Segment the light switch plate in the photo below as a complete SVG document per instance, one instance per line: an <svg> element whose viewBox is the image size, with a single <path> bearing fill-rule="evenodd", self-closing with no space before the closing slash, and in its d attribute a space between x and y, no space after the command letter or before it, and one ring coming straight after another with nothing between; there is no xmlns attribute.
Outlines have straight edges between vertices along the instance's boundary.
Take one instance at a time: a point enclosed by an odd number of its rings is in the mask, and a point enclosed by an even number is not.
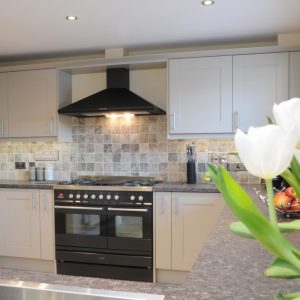
<svg viewBox="0 0 300 300"><path fill-rule="evenodd" d="M35 160L38 161L58 161L59 159L59 151L57 150L47 150L45 151L40 151L35 153Z"/></svg>

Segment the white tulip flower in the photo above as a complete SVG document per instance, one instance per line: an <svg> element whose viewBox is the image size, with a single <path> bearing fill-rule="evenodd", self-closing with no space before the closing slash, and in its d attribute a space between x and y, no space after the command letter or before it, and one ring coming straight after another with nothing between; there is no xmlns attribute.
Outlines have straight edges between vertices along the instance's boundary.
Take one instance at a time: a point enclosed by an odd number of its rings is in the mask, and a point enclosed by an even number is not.
<svg viewBox="0 0 300 300"><path fill-rule="evenodd" d="M279 105L275 104L273 108L273 114L276 122L278 126L279 126L285 130L288 131L294 128L296 128L298 140L297 142L299 146L300 144L300 99L298 98L292 98L292 99L282 102Z"/></svg>
<svg viewBox="0 0 300 300"><path fill-rule="evenodd" d="M258 177L266 179L271 179L280 174L288 168L294 154L297 141L297 136L295 130L286 131L277 125L266 125L266 126L254 128L255 127L250 127L247 134L238 129L235 136L235 146L241 160L250 173Z"/></svg>

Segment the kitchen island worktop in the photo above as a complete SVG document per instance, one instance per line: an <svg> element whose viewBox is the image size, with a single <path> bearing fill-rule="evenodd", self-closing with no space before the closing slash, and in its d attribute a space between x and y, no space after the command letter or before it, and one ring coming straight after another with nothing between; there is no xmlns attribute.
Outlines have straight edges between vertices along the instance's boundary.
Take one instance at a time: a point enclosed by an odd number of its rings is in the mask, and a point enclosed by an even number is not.
<svg viewBox="0 0 300 300"><path fill-rule="evenodd" d="M292 281L269 279L264 277L263 272L269 266L273 259L271 255L264 250L255 240L249 240L238 237L234 235L229 231L228 226L235 218L226 206L215 227L193 266L193 270L188 276L184 284L159 284L135 282L102 279L96 278L80 277L48 274L35 272L21 271L17 271L9 269L0 269L0 279L18 280L85 287L114 290L119 291L127 291L162 294L166 295L166 300L180 299L195 300L207 299L211 300L236 299L240 300L245 299L261 300L270 299L281 289L290 292L300 290L300 280L290 280ZM300 245L300 232L289 234L290 239L299 247ZM257 202L259 206L265 208L262 203ZM253 190L248 188L254 196Z"/></svg>

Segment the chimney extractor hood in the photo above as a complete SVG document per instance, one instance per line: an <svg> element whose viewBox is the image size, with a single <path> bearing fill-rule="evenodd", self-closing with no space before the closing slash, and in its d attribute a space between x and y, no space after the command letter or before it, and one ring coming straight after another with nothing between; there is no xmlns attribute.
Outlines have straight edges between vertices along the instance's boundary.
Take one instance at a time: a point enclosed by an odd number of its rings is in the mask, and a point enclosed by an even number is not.
<svg viewBox="0 0 300 300"><path fill-rule="evenodd" d="M158 107L139 96L129 90L129 70L125 68L114 68L112 69L107 69L107 88L76 102L59 109L58 113L80 118L104 116L113 113L118 114L122 113L138 115L164 115L167 113Z"/></svg>

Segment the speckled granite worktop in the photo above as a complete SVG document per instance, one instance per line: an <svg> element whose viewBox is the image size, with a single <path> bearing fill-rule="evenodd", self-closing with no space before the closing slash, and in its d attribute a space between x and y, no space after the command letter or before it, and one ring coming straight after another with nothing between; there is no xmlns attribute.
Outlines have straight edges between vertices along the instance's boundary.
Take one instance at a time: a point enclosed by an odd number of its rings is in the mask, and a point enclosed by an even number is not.
<svg viewBox="0 0 300 300"><path fill-rule="evenodd" d="M59 182L55 181L37 181L17 180L0 180L0 188L9 188L28 189L53 189L53 186Z"/></svg>
<svg viewBox="0 0 300 300"><path fill-rule="evenodd" d="M211 193L219 192L218 191L213 183L206 184L202 183L197 184L173 183L163 182L165 183L156 184L153 188L154 191L159 192L188 192ZM54 185L58 184L58 181L42 181L8 180L0 180L0 188L11 188L34 189L53 189Z"/></svg>
<svg viewBox="0 0 300 300"><path fill-rule="evenodd" d="M218 191L213 183L207 183L209 184L202 183L196 184L178 183L174 183L162 182L164 183L156 184L153 188L155 192L185 192L206 193L218 193Z"/></svg>
<svg viewBox="0 0 300 300"><path fill-rule="evenodd" d="M300 290L300 280L285 281L283 280L268 279L263 276L263 272L273 259L255 240L249 240L240 238L230 233L228 226L235 219L227 207L225 207L214 229L198 257L192 271L184 284L177 285L173 284L159 284L132 282L91 278L46 274L35 272L20 271L0 269L0 278L68 285L124 291L131 291L162 294L166 295L166 300L234 300L271 300L276 293L280 289L290 292ZM300 248L300 231L288 236ZM262 203L257 202L259 206L265 208Z"/></svg>

